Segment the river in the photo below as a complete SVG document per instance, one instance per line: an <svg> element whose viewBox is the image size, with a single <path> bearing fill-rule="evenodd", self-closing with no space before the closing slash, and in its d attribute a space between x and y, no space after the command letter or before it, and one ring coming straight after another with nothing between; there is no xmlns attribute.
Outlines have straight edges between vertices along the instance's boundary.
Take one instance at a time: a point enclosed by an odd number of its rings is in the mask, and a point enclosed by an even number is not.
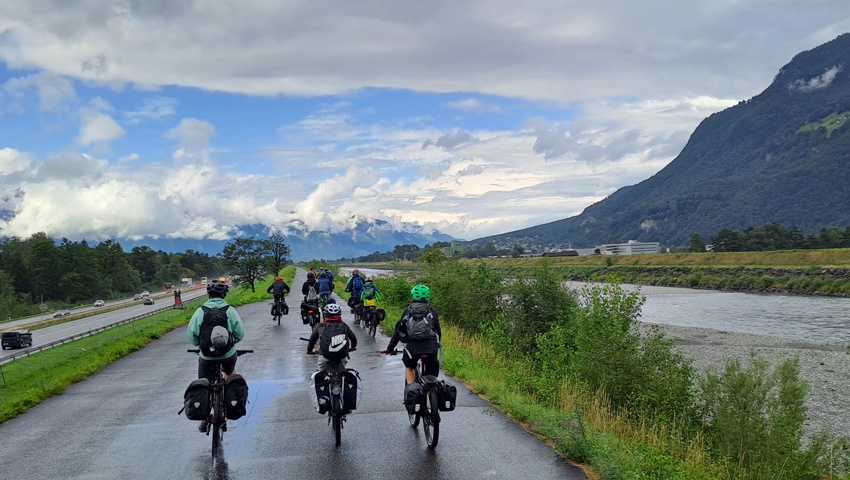
<svg viewBox="0 0 850 480"><path fill-rule="evenodd" d="M643 286L639 290L646 299L641 312L641 322L667 324L782 337L817 343L850 344L850 321L847 316L850 311L850 299L846 298L729 292L671 287ZM569 282L571 288L581 287L579 282ZM629 291L638 287L624 285Z"/></svg>
<svg viewBox="0 0 850 480"><path fill-rule="evenodd" d="M641 322L667 324L791 338L802 341L845 345L850 344L850 298L728 292L671 287L643 286L640 291L646 298L641 314ZM372 269L360 269L363 275L382 276L391 275L392 271ZM581 288L581 282L566 282L570 288ZM638 287L623 285L629 291Z"/></svg>

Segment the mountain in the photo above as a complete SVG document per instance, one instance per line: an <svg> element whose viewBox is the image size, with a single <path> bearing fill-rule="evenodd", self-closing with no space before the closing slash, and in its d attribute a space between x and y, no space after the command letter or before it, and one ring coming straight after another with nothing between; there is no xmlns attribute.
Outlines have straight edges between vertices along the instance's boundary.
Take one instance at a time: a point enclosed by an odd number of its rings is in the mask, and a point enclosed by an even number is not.
<svg viewBox="0 0 850 480"><path fill-rule="evenodd" d="M360 220L353 229L335 233L324 231L308 231L303 225L293 224L284 229L283 233L286 237L286 243L291 249L291 259L296 262L314 259L327 259L350 258L367 255L377 251L381 252L392 251L396 245L416 244L420 247L440 241L452 241L453 237L436 232L430 234L399 231L386 222L379 220ZM140 240L116 239L126 251L138 246L147 246L156 251L160 250L175 253L191 250L212 255L221 253L224 246L233 240L188 239L184 238L147 238ZM267 239L272 229L263 225L247 225L239 228L240 236L262 239Z"/></svg>
<svg viewBox="0 0 850 480"><path fill-rule="evenodd" d="M539 245L588 247L631 240L660 242L664 245L686 245L694 232L707 240L722 229L739 230L772 222L814 233L827 226L850 226L850 112L850 34L844 34L825 44L798 54L778 72L770 86L757 96L708 117L698 126L681 152L670 164L649 179L620 189L605 199L586 208L580 215L542 225L475 240L476 245L493 240L498 244L522 243Z"/></svg>

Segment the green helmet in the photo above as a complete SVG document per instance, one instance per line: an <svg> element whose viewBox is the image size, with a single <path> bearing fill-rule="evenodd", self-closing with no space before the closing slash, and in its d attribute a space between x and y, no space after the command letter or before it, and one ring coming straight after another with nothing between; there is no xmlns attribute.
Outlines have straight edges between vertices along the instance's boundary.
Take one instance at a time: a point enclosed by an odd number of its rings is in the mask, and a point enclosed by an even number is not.
<svg viewBox="0 0 850 480"><path fill-rule="evenodd" d="M424 285L420 284L415 286L411 290L411 294L414 300L421 300L430 301L431 294L429 286Z"/></svg>

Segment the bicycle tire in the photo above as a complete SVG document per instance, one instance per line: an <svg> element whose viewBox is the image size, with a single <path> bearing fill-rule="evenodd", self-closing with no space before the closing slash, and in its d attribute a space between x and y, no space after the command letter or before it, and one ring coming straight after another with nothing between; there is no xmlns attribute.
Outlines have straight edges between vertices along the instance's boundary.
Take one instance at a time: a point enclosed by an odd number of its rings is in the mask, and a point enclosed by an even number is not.
<svg viewBox="0 0 850 480"><path fill-rule="evenodd" d="M342 416L342 406L340 403L340 399L337 395L332 395L332 424L334 432L335 440L335 444L336 448L339 448L341 444Z"/></svg>
<svg viewBox="0 0 850 480"><path fill-rule="evenodd" d="M423 413L425 417L423 421L423 427L425 431L425 435L428 448L433 449L437 447L439 439L439 427L440 421L438 409L438 404L437 393L433 390L429 390L426 396L427 407Z"/></svg>
<svg viewBox="0 0 850 480"><path fill-rule="evenodd" d="M420 421L420 417L418 413L414 414L410 414L408 413L409 420L411 427L415 429L416 428L418 427Z"/></svg>
<svg viewBox="0 0 850 480"><path fill-rule="evenodd" d="M211 454L213 463L215 463L218 457L221 446L222 435L221 426L221 410L223 407L223 400L221 397L221 392L218 391L218 387L216 387L213 392L213 405L212 422L212 449Z"/></svg>
<svg viewBox="0 0 850 480"><path fill-rule="evenodd" d="M374 314L370 316L369 329L369 335L375 338L377 326L377 319Z"/></svg>

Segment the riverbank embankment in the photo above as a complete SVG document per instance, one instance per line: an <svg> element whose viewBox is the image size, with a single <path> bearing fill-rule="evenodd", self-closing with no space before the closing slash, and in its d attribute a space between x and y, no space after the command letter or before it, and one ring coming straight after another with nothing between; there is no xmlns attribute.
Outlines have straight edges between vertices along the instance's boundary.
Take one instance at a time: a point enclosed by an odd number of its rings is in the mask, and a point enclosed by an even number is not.
<svg viewBox="0 0 850 480"><path fill-rule="evenodd" d="M717 372L722 372L727 359L737 359L745 366L753 353L764 359L773 367L788 358L799 357L800 375L809 385L810 389L806 399L808 418L804 425L805 433L809 435L825 427L830 428L837 435L850 436L850 417L846 414L850 403L850 351L846 346L809 343L789 338L724 331L693 327L643 323L643 328L657 327L675 342L676 348L684 355L692 360L694 368L701 373L710 368Z"/></svg>

